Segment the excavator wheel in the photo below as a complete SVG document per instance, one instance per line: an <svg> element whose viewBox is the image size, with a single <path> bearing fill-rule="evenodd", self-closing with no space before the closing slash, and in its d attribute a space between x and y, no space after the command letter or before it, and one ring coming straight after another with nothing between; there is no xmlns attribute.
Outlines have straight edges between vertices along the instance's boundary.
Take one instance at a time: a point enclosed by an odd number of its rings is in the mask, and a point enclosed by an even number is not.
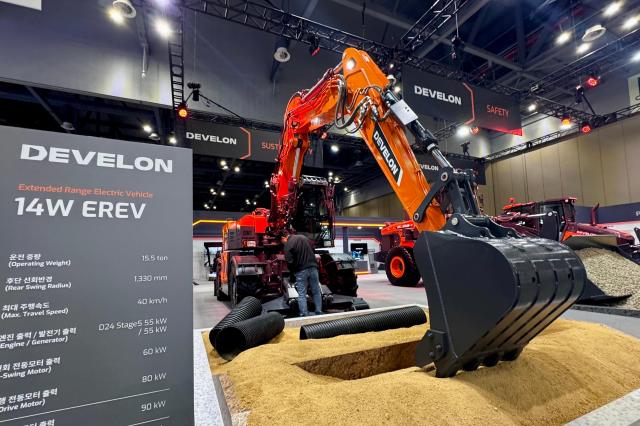
<svg viewBox="0 0 640 426"><path fill-rule="evenodd" d="M386 274L391 284L395 286L414 287L417 285L420 279L420 274L414 260L412 250L408 248L400 246L391 248L388 253L385 264L385 268Z"/></svg>

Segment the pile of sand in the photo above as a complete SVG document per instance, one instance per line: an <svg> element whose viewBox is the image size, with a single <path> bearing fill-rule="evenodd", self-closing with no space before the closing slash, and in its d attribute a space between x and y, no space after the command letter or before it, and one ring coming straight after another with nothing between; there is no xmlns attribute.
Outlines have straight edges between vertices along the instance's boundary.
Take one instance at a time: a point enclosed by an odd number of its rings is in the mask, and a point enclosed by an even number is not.
<svg viewBox="0 0 640 426"><path fill-rule="evenodd" d="M382 355L375 348L404 344L410 345L424 335L428 325L382 332L341 336L331 339L299 341L299 329L287 329L271 343L246 351L227 364L217 356L205 336L212 372L221 376L235 421L252 425L319 424L336 425L361 424L562 424L589 412L640 387L640 341L604 326L559 319L529 344L518 360L473 372L460 372L455 378L437 379L432 368L422 369L411 367L366 377L371 373L385 372L384 363L393 367L393 357ZM330 364L327 375L313 374L298 365L317 373ZM329 375L362 378L355 380L344 380ZM352 354L341 362L340 354ZM355 369L360 370L353 374L343 373ZM324 363L321 358L331 358Z"/></svg>
<svg viewBox="0 0 640 426"><path fill-rule="evenodd" d="M610 250L594 248L587 248L576 251L586 268L588 277L607 294L617 296L621 295L632 294L630 298L616 306L625 308L640 309L640 265L637 264Z"/></svg>

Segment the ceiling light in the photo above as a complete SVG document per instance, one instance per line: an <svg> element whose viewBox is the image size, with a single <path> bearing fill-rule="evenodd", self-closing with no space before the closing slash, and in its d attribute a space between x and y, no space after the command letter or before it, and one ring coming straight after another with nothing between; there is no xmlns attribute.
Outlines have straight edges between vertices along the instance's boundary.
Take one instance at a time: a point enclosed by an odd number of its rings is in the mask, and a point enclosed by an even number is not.
<svg viewBox="0 0 640 426"><path fill-rule="evenodd" d="M581 54L586 52L591 48L591 44L589 43L583 43L578 46L577 50L576 50L578 54Z"/></svg>
<svg viewBox="0 0 640 426"><path fill-rule="evenodd" d="M281 63L289 62L291 55L288 49L288 44L289 44L288 40L281 36L276 42L276 48L273 56L275 60Z"/></svg>
<svg viewBox="0 0 640 426"><path fill-rule="evenodd" d="M171 135L168 140L170 144L174 144L173 145L177 144L177 137L176 139L175 135Z"/></svg>
<svg viewBox="0 0 640 426"><path fill-rule="evenodd" d="M225 166L222 166L222 169L226 171L227 170L229 170L229 167L227 165L223 165Z"/></svg>
<svg viewBox="0 0 640 426"><path fill-rule="evenodd" d="M172 33L173 31L169 23L166 19L162 18L158 18L155 22L155 26L156 30L160 36L166 39L168 39Z"/></svg>
<svg viewBox="0 0 640 426"><path fill-rule="evenodd" d="M144 132L149 133L151 133L153 130L152 126L148 124L143 124L142 128Z"/></svg>
<svg viewBox="0 0 640 426"><path fill-rule="evenodd" d="M345 186L344 189L345 192L348 192L349 191L348 187Z"/></svg>
<svg viewBox="0 0 640 426"><path fill-rule="evenodd" d="M580 128L582 133L585 134L587 134L591 132L592 128L590 124L590 123L585 121L585 122L582 123Z"/></svg>
<svg viewBox="0 0 640 426"><path fill-rule="evenodd" d="M309 39L310 46L309 47L309 53L311 56L315 56L320 51L320 47L319 46L320 42L319 38L315 35L311 35Z"/></svg>
<svg viewBox="0 0 640 426"><path fill-rule="evenodd" d="M153 132L149 134L149 138L152 140L156 141L160 140L160 136L155 132Z"/></svg>
<svg viewBox="0 0 640 426"><path fill-rule="evenodd" d="M226 195L225 191L221 191L220 194L220 196L224 197Z"/></svg>
<svg viewBox="0 0 640 426"><path fill-rule="evenodd" d="M470 135L470 129L468 126L462 125L464 126L459 126L456 132L457 136L460 137L466 137Z"/></svg>
<svg viewBox="0 0 640 426"><path fill-rule="evenodd" d="M561 118L561 128L563 128L565 129L571 126L571 117L566 113L564 113Z"/></svg>
<svg viewBox="0 0 640 426"><path fill-rule="evenodd" d="M346 63L346 68L347 70L351 70L355 67L356 63L354 59L352 58L350 58Z"/></svg>
<svg viewBox="0 0 640 426"><path fill-rule="evenodd" d="M213 207L213 210L216 210L217 208L217 207L215 204Z"/></svg>
<svg viewBox="0 0 640 426"><path fill-rule="evenodd" d="M599 85L600 81L600 77L599 76L591 75L585 80L585 83L588 87L593 88Z"/></svg>
<svg viewBox="0 0 640 426"><path fill-rule="evenodd" d="M393 90L396 94L400 93L401 89L402 88L398 85L394 86Z"/></svg>
<svg viewBox="0 0 640 426"><path fill-rule="evenodd" d="M557 36L556 40L556 44L560 45L565 43L569 41L571 37L571 32L567 31L564 31Z"/></svg>
<svg viewBox="0 0 640 426"><path fill-rule="evenodd" d="M340 179L337 175L334 179L334 183L336 183L336 184L340 182Z"/></svg>
<svg viewBox="0 0 640 426"><path fill-rule="evenodd" d="M531 103L527 108L527 109L529 112L533 112L536 111L537 107L537 104L535 103Z"/></svg>
<svg viewBox="0 0 640 426"><path fill-rule="evenodd" d="M180 118L185 119L187 118L189 114L186 102L182 101L178 106L177 110L177 114Z"/></svg>
<svg viewBox="0 0 640 426"><path fill-rule="evenodd" d="M622 27L624 29L630 29L636 26L640 20L640 19L638 16L635 16L628 18L624 23Z"/></svg>
<svg viewBox="0 0 640 426"><path fill-rule="evenodd" d="M267 181L265 181L264 184L266 188L269 188L269 182Z"/></svg>
<svg viewBox="0 0 640 426"><path fill-rule="evenodd" d="M245 203L248 204L250 204L251 203L249 199L245 199Z"/></svg>
<svg viewBox="0 0 640 426"><path fill-rule="evenodd" d="M238 173L240 172L240 168L239 166L235 166L234 168L234 172Z"/></svg>
<svg viewBox="0 0 640 426"><path fill-rule="evenodd" d="M357 229L360 230L362 229L362 226L358 226Z"/></svg>
<svg viewBox="0 0 640 426"><path fill-rule="evenodd" d="M331 171L329 171L328 174L329 177L333 176L333 172Z"/></svg>
<svg viewBox="0 0 640 426"><path fill-rule="evenodd" d="M591 42L603 36L606 31L606 28L599 24L597 24L587 29L582 37L582 41L587 42Z"/></svg>
<svg viewBox="0 0 640 426"><path fill-rule="evenodd" d="M632 56L631 60L635 62L640 61L640 51L637 52L632 55Z"/></svg>
<svg viewBox="0 0 640 426"><path fill-rule="evenodd" d="M257 203L256 201L252 201L254 202L252 203L254 206L258 204Z"/></svg>
<svg viewBox="0 0 640 426"><path fill-rule="evenodd" d="M394 68L394 64L392 61L389 65L389 69L393 69Z"/></svg>
<svg viewBox="0 0 640 426"><path fill-rule="evenodd" d="M603 11L604 16L611 16L615 14L621 9L622 3L621 1L616 1L611 3L605 8L604 13Z"/></svg>
<svg viewBox="0 0 640 426"><path fill-rule="evenodd" d="M214 188L210 188L209 190L212 195L216 195L216 192Z"/></svg>
<svg viewBox="0 0 640 426"><path fill-rule="evenodd" d="M224 160L220 160L220 165L222 166L226 166L227 164L226 160L222 159Z"/></svg>
<svg viewBox="0 0 640 426"><path fill-rule="evenodd" d="M205 203L203 204L205 205L203 205L205 209L208 209L206 210L210 209L210 208L209 204Z"/></svg>
<svg viewBox="0 0 640 426"><path fill-rule="evenodd" d="M119 9L112 7L108 9L108 14L112 21L119 25L123 23L125 18Z"/></svg>
<svg viewBox="0 0 640 426"><path fill-rule="evenodd" d="M339 148L338 145L334 144L332 144L330 149L331 149L332 152L335 153L339 152Z"/></svg>

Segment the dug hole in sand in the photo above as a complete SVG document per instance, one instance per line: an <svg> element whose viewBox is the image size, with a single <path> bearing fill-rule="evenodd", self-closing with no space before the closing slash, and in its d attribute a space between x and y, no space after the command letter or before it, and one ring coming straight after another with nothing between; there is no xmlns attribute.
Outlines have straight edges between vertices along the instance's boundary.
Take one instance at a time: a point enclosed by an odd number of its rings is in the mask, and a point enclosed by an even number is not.
<svg viewBox="0 0 640 426"><path fill-rule="evenodd" d="M456 425L483 424L562 424L589 412L640 387L640 340L601 325L559 319L530 343L515 362L501 362L497 367L481 368L474 372L459 372L455 378L436 379L432 366L422 369L412 365L415 345L427 331L427 324L408 328L314 340L298 340L299 328L288 328L268 344L243 352L230 363L217 356L203 333L212 373L221 379L234 424L277 425L448 424Z"/></svg>

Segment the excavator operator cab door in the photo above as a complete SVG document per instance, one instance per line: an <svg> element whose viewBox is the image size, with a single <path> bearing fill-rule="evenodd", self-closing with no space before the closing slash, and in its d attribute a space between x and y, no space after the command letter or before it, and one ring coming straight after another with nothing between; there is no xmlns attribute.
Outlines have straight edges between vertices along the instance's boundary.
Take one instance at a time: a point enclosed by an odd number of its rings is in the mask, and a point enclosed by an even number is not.
<svg viewBox="0 0 640 426"><path fill-rule="evenodd" d="M291 220L291 224L298 234L302 234L313 241L317 249L333 247L334 243L334 224L335 210L333 198L334 192L334 187L328 183L326 179L319 177L301 176L302 184L298 192L298 196L296 214Z"/></svg>
<svg viewBox="0 0 640 426"><path fill-rule="evenodd" d="M558 226L560 234L564 233L565 229L567 223L564 209L564 205L561 203L550 203L546 204L542 204L540 207L540 213L545 214L552 212L556 213L558 220Z"/></svg>

